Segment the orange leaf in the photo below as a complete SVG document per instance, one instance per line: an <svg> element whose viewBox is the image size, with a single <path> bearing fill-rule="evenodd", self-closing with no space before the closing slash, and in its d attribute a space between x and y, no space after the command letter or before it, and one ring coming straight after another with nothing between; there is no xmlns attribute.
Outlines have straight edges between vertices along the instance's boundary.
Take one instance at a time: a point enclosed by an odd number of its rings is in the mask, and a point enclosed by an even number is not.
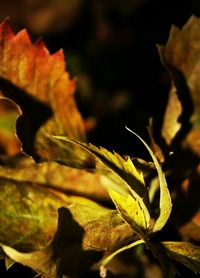
<svg viewBox="0 0 200 278"><path fill-rule="evenodd" d="M71 80L67 71L65 71L65 65L63 52L61 50L51 55L45 46L42 40L38 40L35 44L32 43L26 30L21 31L15 35L10 28L6 20L0 26L0 88L4 96L13 100L20 108L23 116L18 119L17 128L17 133L22 143L23 149L27 153L36 157L38 155L44 158L51 158L51 147L46 142L46 137L44 134L50 134L63 135L83 141L85 140L85 132L82 118L77 108L74 96L74 92L76 87L75 80Z"/></svg>

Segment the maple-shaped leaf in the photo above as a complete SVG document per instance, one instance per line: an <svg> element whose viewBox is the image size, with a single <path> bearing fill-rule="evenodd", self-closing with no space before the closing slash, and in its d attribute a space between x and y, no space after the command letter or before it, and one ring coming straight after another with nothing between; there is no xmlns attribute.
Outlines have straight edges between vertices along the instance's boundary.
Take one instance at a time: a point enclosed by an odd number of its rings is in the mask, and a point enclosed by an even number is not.
<svg viewBox="0 0 200 278"><path fill-rule="evenodd" d="M199 123L200 115L200 100L199 96L200 84L199 80L200 56L200 39L199 35L200 29L200 19L192 15L180 31L175 25L171 27L169 38L165 46L159 46L159 51L163 64L168 70L172 78L172 86L170 92L168 105L165 114L162 130L162 135L168 144L171 144L173 139L182 126L186 135L184 142L184 145L192 149L196 154L200 155L200 146L199 141L200 127Z"/></svg>
<svg viewBox="0 0 200 278"><path fill-rule="evenodd" d="M171 257L175 260L183 264L196 273L200 273L200 247L194 244L187 242L162 242L162 244L169 255Z"/></svg>
<svg viewBox="0 0 200 278"><path fill-rule="evenodd" d="M46 134L64 135L74 139L85 140L85 132L82 118L77 108L74 96L74 92L76 87L75 80L70 79L69 75L65 68L64 56L61 50L52 55L49 52L41 39L33 44L30 39L25 29L15 35L10 28L8 22L4 21L0 26L0 89L3 95L16 103L21 111L21 115L18 119L17 124L17 134L22 143L23 151L35 158L41 157L44 159L59 159L59 155L62 161L62 146L53 146L49 142ZM84 158L89 164L90 158L81 156L74 151L71 145L68 149L68 156L73 155L79 161L84 161Z"/></svg>
<svg viewBox="0 0 200 278"><path fill-rule="evenodd" d="M67 207L63 207L59 209L59 215L57 231L51 243L46 247L39 251L28 253L23 253L3 244L2 248L8 257L15 261L23 264L32 268L40 274L44 274L49 278L58 276L69 275L75 276L87 270L97 261L102 257L102 251L115 249L124 243L129 241L134 238L134 234L129 227L119 216L116 211L101 209L100 208L95 210L88 206L71 205Z"/></svg>

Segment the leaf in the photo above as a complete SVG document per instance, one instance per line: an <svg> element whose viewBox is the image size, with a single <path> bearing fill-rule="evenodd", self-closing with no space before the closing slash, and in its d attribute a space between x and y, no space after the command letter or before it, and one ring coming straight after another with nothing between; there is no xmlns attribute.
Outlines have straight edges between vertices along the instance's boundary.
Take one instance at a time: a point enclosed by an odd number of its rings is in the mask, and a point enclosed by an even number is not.
<svg viewBox="0 0 200 278"><path fill-rule="evenodd" d="M91 198L95 200L108 200L109 197L107 191L103 186L107 182L100 174L96 173L91 173L84 170L72 168L64 166L52 161L45 162L38 164L33 161L30 157L24 156L23 157L15 158L15 161L13 161L13 165L6 165L0 166L0 177L5 178L19 182L30 182L37 185L49 188L50 187L57 190L68 193Z"/></svg>
<svg viewBox="0 0 200 278"><path fill-rule="evenodd" d="M60 140L73 142L81 146L93 154L99 159L107 166L115 172L118 176L115 180L115 184L109 183L107 185L112 198L117 207L124 218L129 223L135 223L134 226L138 232L139 231L145 230L149 227L150 223L150 216L149 211L147 207L149 203L147 191L144 184L144 180L142 174L137 171L130 158L130 157L123 158L119 154L111 152L101 147L99 148L91 144L82 143L74 140L73 141L68 138L56 136L54 136L55 139ZM137 208L137 212L138 214L136 218L132 219L130 217L130 202L134 208ZM125 183L123 184L119 181L118 183L119 176ZM126 208L126 202L124 202L125 198L129 203ZM126 217L122 212L126 212ZM127 211L129 216L127 219ZM115 190L116 194L112 192ZM131 213L132 216L136 214ZM116 178L113 175L112 178ZM142 224L144 226L139 226ZM142 216L142 219L139 218Z"/></svg>
<svg viewBox="0 0 200 278"><path fill-rule="evenodd" d="M53 160L61 164L63 164L67 166L75 168L84 169L94 170L95 168L95 159L90 153L85 151L84 149L77 145L74 145L71 141L64 143L61 141L56 139L50 135L46 133L44 133L41 138L45 138L44 140L50 150L47 150L47 151L44 157L48 160Z"/></svg>
<svg viewBox="0 0 200 278"><path fill-rule="evenodd" d="M7 272L11 266L12 267L15 263L12 259L8 258L5 258L5 265Z"/></svg>
<svg viewBox="0 0 200 278"><path fill-rule="evenodd" d="M170 92L170 97L164 120L162 131L163 136L168 144L170 143L180 128L180 124L184 129L185 135L187 135L184 141L184 145L200 156L200 145L198 140L200 131L200 109L199 92L200 88L199 75L200 40L199 36L200 28L200 19L192 15L180 31L176 26L172 26L167 44L164 46L159 46L159 50L162 62L169 72L172 78L173 82Z"/></svg>
<svg viewBox="0 0 200 278"><path fill-rule="evenodd" d="M89 144L82 142L74 140L72 140L69 138L61 136L53 136L54 140L63 141L67 143L70 142L73 144L78 145L84 149L91 153L103 162L103 164L107 166L111 169L126 182L126 186L122 189L121 187L121 193L125 195L130 192L132 188L139 196L143 196L144 200L144 202L148 203L148 197L146 189L144 183L144 181L142 173L139 173L132 162L130 158L131 157L126 156L125 158L121 157L118 153L114 152L113 153L109 151L104 148L100 147L99 148L91 144Z"/></svg>
<svg viewBox="0 0 200 278"><path fill-rule="evenodd" d="M63 275L78 275L89 269L93 263L100 259L102 255L102 250L109 250L109 248L118 247L125 242L133 237L133 233L129 227L119 216L116 211L102 210L95 210L87 206L72 205L68 207L63 207L59 209L59 215L57 231L51 243L46 247L40 251L29 253L22 253L3 245L2 247L5 253L15 261L19 262L32 268L38 272L44 274L49 278L52 277L56 277L56 273L60 277Z"/></svg>
<svg viewBox="0 0 200 278"><path fill-rule="evenodd" d="M116 210L109 210L101 207L95 210L90 206L83 205L79 204L72 204L66 208L69 209L72 215L74 220L77 221L80 226L84 229L84 233L82 243L84 247L89 250L94 250L111 251L115 250L133 240L138 239L138 237L132 230L128 224L124 222L122 218L119 215ZM63 225L60 225L61 230Z"/></svg>
<svg viewBox="0 0 200 278"><path fill-rule="evenodd" d="M166 109L164 116L162 128L161 133L162 136L165 140L168 145L172 145L171 144L174 138L181 128L182 124L179 121L179 119L182 113L182 106L177 94L177 93L175 88L173 84L171 89L170 89L168 101Z"/></svg>
<svg viewBox="0 0 200 278"><path fill-rule="evenodd" d="M200 272L200 247L191 243L187 242L162 242L162 244L164 247L166 251L170 256L171 257L177 261L183 264L187 267L191 269L192 271L196 273Z"/></svg>
<svg viewBox="0 0 200 278"><path fill-rule="evenodd" d="M28 182L19 182L3 178L0 178L0 221L1 225L0 230L0 243L6 245L16 248L20 251L28 252L39 249L47 245L54 235L56 230L57 218L57 209L64 204L69 204L73 201L69 201L66 195L46 188L39 187Z"/></svg>
<svg viewBox="0 0 200 278"><path fill-rule="evenodd" d="M117 209L122 217L133 229L136 233L144 238L146 236L148 227L149 225L149 219L146 219L146 215L143 211L137 199L134 199L131 195L125 196L122 195L111 189L107 189Z"/></svg>
<svg viewBox="0 0 200 278"><path fill-rule="evenodd" d="M64 135L84 141L85 139L85 132L82 118L77 108L74 97L75 81L70 79L68 72L65 71L65 65L63 53L61 50L51 55L48 51L43 42L39 40L33 45L25 29L15 35L10 28L6 20L0 26L0 88L4 96L14 101L21 108L21 115L18 119L17 124L17 134L22 143L23 151L37 159L40 157L44 159L59 159L59 155L62 159L62 145L55 148L49 142L46 134ZM69 152L80 159L77 161L84 161L84 158L81 158L76 155L76 149ZM91 158L86 157L87 163ZM71 145L69 149L74 147Z"/></svg>
<svg viewBox="0 0 200 278"><path fill-rule="evenodd" d="M150 148L143 139L134 132L128 128L127 129L127 130L134 134L144 145L147 149L155 165L158 175L160 186L160 213L158 218L157 218L153 228L153 232L156 232L162 229L166 223L171 213L172 208L171 199L167 184L164 173L163 172L160 166L156 157Z"/></svg>

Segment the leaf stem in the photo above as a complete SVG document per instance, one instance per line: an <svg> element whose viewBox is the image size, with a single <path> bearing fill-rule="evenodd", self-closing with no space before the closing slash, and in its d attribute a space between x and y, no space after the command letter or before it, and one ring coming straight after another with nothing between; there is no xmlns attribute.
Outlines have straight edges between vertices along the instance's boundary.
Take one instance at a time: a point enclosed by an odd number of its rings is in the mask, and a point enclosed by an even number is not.
<svg viewBox="0 0 200 278"><path fill-rule="evenodd" d="M140 244L145 243L146 242L142 239L138 240L132 243L117 250L111 254L103 260L101 265L104 266L105 266L118 254L124 251L134 247Z"/></svg>

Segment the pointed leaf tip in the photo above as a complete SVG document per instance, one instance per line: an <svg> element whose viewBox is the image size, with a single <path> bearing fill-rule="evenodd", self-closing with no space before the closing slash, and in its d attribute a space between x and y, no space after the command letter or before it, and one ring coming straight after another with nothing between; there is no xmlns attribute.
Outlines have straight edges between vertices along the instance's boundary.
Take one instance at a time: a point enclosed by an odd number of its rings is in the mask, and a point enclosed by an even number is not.
<svg viewBox="0 0 200 278"><path fill-rule="evenodd" d="M165 176L156 157L150 148L142 138L137 134L133 131L127 127L126 128L126 129L137 137L144 145L147 149L155 165L158 175L160 186L160 213L155 223L153 228L153 232L156 232L162 229L166 223L171 213L172 207L171 199L167 184L165 177Z"/></svg>

